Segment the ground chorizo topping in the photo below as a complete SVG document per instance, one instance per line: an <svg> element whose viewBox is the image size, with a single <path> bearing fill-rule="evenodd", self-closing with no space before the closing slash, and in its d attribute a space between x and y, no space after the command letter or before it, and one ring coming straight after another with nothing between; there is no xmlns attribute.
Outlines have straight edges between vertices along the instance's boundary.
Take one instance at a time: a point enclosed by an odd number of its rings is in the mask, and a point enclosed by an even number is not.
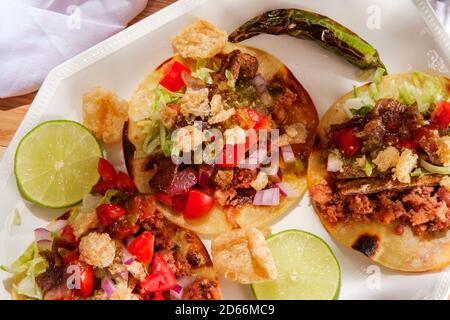
<svg viewBox="0 0 450 320"><path fill-rule="evenodd" d="M437 184L433 187L416 187L400 190L391 190L368 194L362 194L342 195L338 192L336 192L324 181L313 188L310 193L311 197L318 207L320 212L327 221L334 224L339 222L343 223L354 220L364 222L375 220L385 224L389 224L394 222L409 225L416 234L423 235L430 233L445 231L450 227L450 201L447 203L449 192Z"/></svg>

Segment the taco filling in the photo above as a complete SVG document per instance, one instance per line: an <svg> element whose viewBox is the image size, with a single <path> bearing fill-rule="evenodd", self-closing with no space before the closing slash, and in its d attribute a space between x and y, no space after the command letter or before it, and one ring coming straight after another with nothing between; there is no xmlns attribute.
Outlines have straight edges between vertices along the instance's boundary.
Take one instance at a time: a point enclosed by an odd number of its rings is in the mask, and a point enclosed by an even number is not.
<svg viewBox="0 0 450 320"><path fill-rule="evenodd" d="M310 190L312 198L324 220L331 224L345 223L351 221L369 222L376 221L386 225L393 224L395 234L403 234L405 226L409 226L417 236L427 236L446 231L450 228L450 151L450 103L443 98L442 89L435 89L439 93L432 96L430 102L424 102L422 98L427 92L423 84L435 83L439 87L439 81L434 81L432 77L416 73L412 78L423 83L419 85L421 96L412 96L419 91L411 85L399 91L400 95L384 94L391 97L376 98L371 101L370 96L351 98L342 104L351 118L343 122L333 124L324 130L325 145L321 155L326 162L328 178L317 184ZM370 100L352 108L358 100Z"/></svg>
<svg viewBox="0 0 450 320"><path fill-rule="evenodd" d="M198 219L208 214L215 206L225 210L247 206L276 207L286 198L298 198L304 190L297 190L286 180L285 176L304 176L308 156L312 146L314 132L318 122L315 108L306 92L288 70L272 57L258 50L226 43L226 34L204 21L197 21L171 41L178 55L165 62L147 77L135 93L130 103L130 121L126 131L124 148L128 169L141 192L155 193L157 199L169 209L183 215L184 219ZM227 221L232 228L240 227L232 215L227 215Z"/></svg>

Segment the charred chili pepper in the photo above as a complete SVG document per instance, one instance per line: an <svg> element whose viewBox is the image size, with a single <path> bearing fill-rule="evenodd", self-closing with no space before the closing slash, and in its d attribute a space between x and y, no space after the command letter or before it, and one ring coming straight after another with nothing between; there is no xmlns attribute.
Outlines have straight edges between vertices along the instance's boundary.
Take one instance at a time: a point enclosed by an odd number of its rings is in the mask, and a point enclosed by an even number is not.
<svg viewBox="0 0 450 320"><path fill-rule="evenodd" d="M381 68L386 69L376 49L352 31L330 18L316 13L298 9L275 9L255 17L244 24L233 32L229 37L230 42L239 42L247 39L262 33L277 35L286 34L297 38L311 40L318 42L321 46L342 56L349 62L362 69L372 69Z"/></svg>

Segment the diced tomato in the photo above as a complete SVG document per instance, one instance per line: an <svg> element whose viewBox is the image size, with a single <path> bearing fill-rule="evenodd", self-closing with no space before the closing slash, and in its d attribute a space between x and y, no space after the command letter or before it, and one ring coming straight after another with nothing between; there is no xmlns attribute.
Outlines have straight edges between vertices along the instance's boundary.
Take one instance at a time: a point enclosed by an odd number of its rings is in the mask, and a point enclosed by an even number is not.
<svg viewBox="0 0 450 320"><path fill-rule="evenodd" d="M246 148L246 144L236 144L234 145L226 144L219 155L218 156L216 160L216 164L223 167L233 167L241 163L242 161L245 157Z"/></svg>
<svg viewBox="0 0 450 320"><path fill-rule="evenodd" d="M254 109L250 108L249 108L246 110L248 115L249 115L250 119L256 123L260 122L264 116L259 113L259 112Z"/></svg>
<svg viewBox="0 0 450 320"><path fill-rule="evenodd" d="M173 209L178 212L183 212L186 205L189 193L184 193L186 194L177 195L173 197L172 196L173 205Z"/></svg>
<svg viewBox="0 0 450 320"><path fill-rule="evenodd" d="M164 259L160 254L156 254L154 258L152 269L152 273L147 276L141 283L141 287L148 292L162 292L167 291L176 287L177 283L173 272L170 267Z"/></svg>
<svg viewBox="0 0 450 320"><path fill-rule="evenodd" d="M61 232L60 236L58 237L72 244L77 244L77 239L73 232L73 228L69 225L67 225Z"/></svg>
<svg viewBox="0 0 450 320"><path fill-rule="evenodd" d="M351 128L347 128L336 132L334 136L334 143L338 145L343 152L345 156L350 157L357 153L361 147L359 142L357 138L355 136L352 129Z"/></svg>
<svg viewBox="0 0 450 320"><path fill-rule="evenodd" d="M155 292L153 295L153 299L151 300L165 300L165 299L161 292Z"/></svg>
<svg viewBox="0 0 450 320"><path fill-rule="evenodd" d="M431 116L431 123L437 124L440 128L445 129L449 128L450 120L450 102L445 101L441 101L436 103L436 107L433 112Z"/></svg>
<svg viewBox="0 0 450 320"><path fill-rule="evenodd" d="M76 250L74 250L64 256L63 258L63 262L66 266L67 265L74 262L78 260L79 258L78 254Z"/></svg>
<svg viewBox="0 0 450 320"><path fill-rule="evenodd" d="M191 219L199 218L203 216L209 212L213 208L214 204L214 198L198 190L190 190L188 198L183 213L184 218Z"/></svg>
<svg viewBox="0 0 450 320"><path fill-rule="evenodd" d="M182 72L185 72L189 74L191 73L190 69L181 63L177 61L176 61L169 65L166 73L160 82L161 85L167 89L173 92L175 92L181 89L185 84L182 78Z"/></svg>
<svg viewBox="0 0 450 320"><path fill-rule="evenodd" d="M137 192L137 189L135 185L133 180L125 173L121 171L119 171L117 175L117 188L122 191L127 192Z"/></svg>
<svg viewBox="0 0 450 320"><path fill-rule="evenodd" d="M91 192L93 193L97 193L103 195L109 190L117 188L116 187L116 182L114 181L100 181L92 188Z"/></svg>
<svg viewBox="0 0 450 320"><path fill-rule="evenodd" d="M416 150L421 147L420 146L416 141L409 139L404 139L399 142L399 145L402 147L414 150Z"/></svg>
<svg viewBox="0 0 450 320"><path fill-rule="evenodd" d="M171 104L167 106L174 110L178 113L180 112L180 105L178 104Z"/></svg>
<svg viewBox="0 0 450 320"><path fill-rule="evenodd" d="M262 117L260 121L255 124L254 129L257 130L269 130L270 128L270 122L268 118L266 117Z"/></svg>
<svg viewBox="0 0 450 320"><path fill-rule="evenodd" d="M136 238L129 244L127 248L129 252L135 256L138 260L144 263L150 263L153 257L154 243L154 237L152 233L148 231L144 231L143 233Z"/></svg>
<svg viewBox="0 0 450 320"><path fill-rule="evenodd" d="M164 204L168 206L172 206L173 205L173 201L171 197L166 194L162 192L157 192L156 195L155 194L157 200Z"/></svg>
<svg viewBox="0 0 450 320"><path fill-rule="evenodd" d="M98 163L98 167L97 169L99 174L102 178L103 181L116 181L117 174L114 168L110 162L103 158L100 158Z"/></svg>
<svg viewBox="0 0 450 320"><path fill-rule="evenodd" d="M125 209L118 205L114 204L102 204L96 208L96 210L97 216L101 224L106 227L111 225L116 219L126 214L127 213Z"/></svg>
<svg viewBox="0 0 450 320"><path fill-rule="evenodd" d="M101 180L92 188L91 192L100 194L104 195L108 190L116 188L117 180L117 174L113 166L107 160L103 158L99 158L98 167L97 169L100 176L101 176Z"/></svg>
<svg viewBox="0 0 450 320"><path fill-rule="evenodd" d="M94 277L93 270L92 266L89 265L79 260L76 264L80 267L80 276L81 274L80 281L80 288L76 290L83 297L89 297L91 294L93 290L94 284Z"/></svg>

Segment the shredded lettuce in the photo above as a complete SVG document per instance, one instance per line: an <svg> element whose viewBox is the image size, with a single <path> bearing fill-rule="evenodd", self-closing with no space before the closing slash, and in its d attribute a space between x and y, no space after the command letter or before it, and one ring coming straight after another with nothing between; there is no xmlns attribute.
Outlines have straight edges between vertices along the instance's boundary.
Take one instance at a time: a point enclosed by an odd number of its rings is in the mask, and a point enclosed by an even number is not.
<svg viewBox="0 0 450 320"><path fill-rule="evenodd" d="M164 88L159 85L154 89L154 100L150 107L149 115L145 120L155 121L159 120L161 116L160 112L161 108L169 104L176 103L182 98L184 94L180 92L171 92Z"/></svg>
<svg viewBox="0 0 450 320"><path fill-rule="evenodd" d="M233 90L235 89L235 85L236 81L233 76L231 72L227 68L225 71L225 75L227 79L227 86Z"/></svg>
<svg viewBox="0 0 450 320"><path fill-rule="evenodd" d="M35 280L36 276L44 272L48 266L48 262L42 257L39 254L37 243L33 242L19 258L9 266L0 266L0 269L13 274L22 278L18 284L14 286L18 294L37 299L42 299L42 293Z"/></svg>
<svg viewBox="0 0 450 320"><path fill-rule="evenodd" d="M372 175L373 171L373 165L366 159L364 167L365 174L370 177Z"/></svg>
<svg viewBox="0 0 450 320"><path fill-rule="evenodd" d="M356 115L363 116L367 114L367 113L371 111L375 104L375 102L372 98L367 95L367 91L363 93L358 93L358 97L354 98L351 98L346 101L345 102L343 106L344 110L348 116L350 118Z"/></svg>
<svg viewBox="0 0 450 320"><path fill-rule="evenodd" d="M359 90L357 86L353 85L353 97L356 98L359 96Z"/></svg>
<svg viewBox="0 0 450 320"><path fill-rule="evenodd" d="M143 145L143 152L147 155L149 155L155 152L160 145L160 138L158 137L152 139L152 137L151 136L147 136L144 140Z"/></svg>
<svg viewBox="0 0 450 320"><path fill-rule="evenodd" d="M417 168L412 172L410 174L411 177L417 177L419 176L431 174L431 173L419 167L420 168Z"/></svg>
<svg viewBox="0 0 450 320"><path fill-rule="evenodd" d="M206 67L208 61L205 59L198 59L196 65L196 70L190 74L192 76L199 79L208 84L212 84L213 80L210 74L211 73L215 71L211 69Z"/></svg>
<svg viewBox="0 0 450 320"><path fill-rule="evenodd" d="M357 109L353 108L351 108L349 109L352 114L353 115L360 116L364 116L368 114L373 108L373 106L371 105L365 105Z"/></svg>
<svg viewBox="0 0 450 320"><path fill-rule="evenodd" d="M387 71L383 68L377 68L375 72L374 77L372 82L376 84L377 85L379 84L383 76L386 72Z"/></svg>
<svg viewBox="0 0 450 320"><path fill-rule="evenodd" d="M16 208L13 213L12 221L12 225L19 226L20 226L22 221L21 222L21 217L20 213L17 208Z"/></svg>
<svg viewBox="0 0 450 320"><path fill-rule="evenodd" d="M167 135L166 128L162 125L160 125L160 142L161 148L165 156L168 157L171 155L172 144L169 133Z"/></svg>
<svg viewBox="0 0 450 320"><path fill-rule="evenodd" d="M119 191L115 189L111 189L107 191L101 200L101 203L104 204L109 204L111 203L111 199L118 194Z"/></svg>

